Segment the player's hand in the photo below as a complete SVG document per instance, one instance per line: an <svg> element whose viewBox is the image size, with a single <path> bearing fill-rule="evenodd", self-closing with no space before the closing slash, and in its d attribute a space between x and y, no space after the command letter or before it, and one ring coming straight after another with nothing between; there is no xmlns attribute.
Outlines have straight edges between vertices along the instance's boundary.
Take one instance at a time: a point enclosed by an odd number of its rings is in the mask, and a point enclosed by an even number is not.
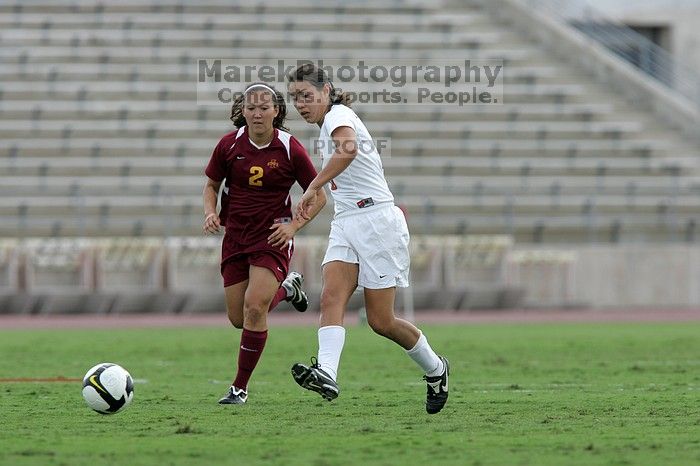
<svg viewBox="0 0 700 466"><path fill-rule="evenodd" d="M220 219L218 215L214 213L209 213L205 218L203 226L203 230L204 234L215 234L219 233L221 228Z"/></svg>
<svg viewBox="0 0 700 466"><path fill-rule="evenodd" d="M318 197L317 190L312 188L308 188L304 193L297 206L296 211L296 215L301 218L305 220L310 220L310 212L312 208L318 201Z"/></svg>
<svg viewBox="0 0 700 466"><path fill-rule="evenodd" d="M274 247L282 247L286 245L294 236L298 229L291 223L275 223L269 229L274 230L268 237L268 244Z"/></svg>

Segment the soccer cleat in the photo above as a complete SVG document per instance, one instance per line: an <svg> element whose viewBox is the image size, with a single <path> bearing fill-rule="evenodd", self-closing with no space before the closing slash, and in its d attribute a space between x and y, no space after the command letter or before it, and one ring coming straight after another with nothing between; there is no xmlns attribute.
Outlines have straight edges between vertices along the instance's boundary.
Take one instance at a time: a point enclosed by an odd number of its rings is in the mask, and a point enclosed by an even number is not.
<svg viewBox="0 0 700 466"><path fill-rule="evenodd" d="M339 388L337 383L324 371L320 367L315 358L312 358L312 365L308 367L298 362L292 366L291 371L294 380L302 387L308 390L318 393L326 400L331 401L338 397L339 393Z"/></svg>
<svg viewBox="0 0 700 466"><path fill-rule="evenodd" d="M290 302L295 309L300 312L305 312L308 307L308 299L306 293L301 289L304 279L303 275L295 271L291 271L280 286L284 287L287 292L287 296L286 301Z"/></svg>
<svg viewBox="0 0 700 466"><path fill-rule="evenodd" d="M233 386L231 386L226 396L222 398L217 402L220 404L245 404L247 400L248 396L247 392L243 389L239 389Z"/></svg>
<svg viewBox="0 0 700 466"><path fill-rule="evenodd" d="M424 379L427 383L426 411L430 414L435 414L441 411L445 404L448 398L449 361L445 357L439 356L444 366L444 370L442 375L430 377L426 375Z"/></svg>

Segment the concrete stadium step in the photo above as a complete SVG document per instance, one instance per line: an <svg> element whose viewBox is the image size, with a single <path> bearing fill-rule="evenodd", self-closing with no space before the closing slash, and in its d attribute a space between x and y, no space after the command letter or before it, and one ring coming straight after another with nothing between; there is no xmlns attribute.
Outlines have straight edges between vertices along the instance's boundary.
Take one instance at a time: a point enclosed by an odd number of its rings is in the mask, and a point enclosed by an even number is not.
<svg viewBox="0 0 700 466"><path fill-rule="evenodd" d="M659 176L636 177L608 175L600 176L568 176L559 178L531 176L477 176L393 175L390 180L390 186L397 199L407 196L458 195L467 197L527 195L560 196L618 195L632 199L637 196L700 196L700 176L683 176L664 174ZM186 195L200 192L204 183L202 174L186 176L92 176L88 177L68 176L0 176L0 196L52 196L109 195L119 196L128 195L144 196L173 195ZM298 190L295 185L294 192Z"/></svg>
<svg viewBox="0 0 700 466"><path fill-rule="evenodd" d="M40 93L44 93L61 100L70 100L70 96L75 98L81 92L86 100L94 98L107 100L130 94L154 100L163 100L161 95L164 91L167 97L182 101L183 96L195 100L197 92L196 82L166 81L139 82L109 81L105 80L100 82L78 81L39 82L10 81L2 84L4 99L27 99ZM565 98L571 96L584 96L587 90L584 84L564 84L549 86L542 85L510 84L503 89L505 103L512 98L538 98L541 104L544 98ZM433 92L463 92L472 90L469 84L462 83L450 89L445 88L444 84L429 82L408 83L400 87L393 87L391 81L384 83L367 83L360 88L355 84L343 86L343 90L356 92L377 93L388 90L416 96L419 90L427 89ZM443 102L432 102L426 98L422 103L431 104Z"/></svg>
<svg viewBox="0 0 700 466"><path fill-rule="evenodd" d="M104 177L54 176L50 177L28 176L0 176L0 196L20 197L43 196L56 196L73 197L83 195L144 196L149 195L154 196L183 195L201 192L204 185L204 175L194 175L192 176L144 177L140 176L108 176Z"/></svg>
<svg viewBox="0 0 700 466"><path fill-rule="evenodd" d="M199 208L195 213L173 217L169 215L163 217L150 214L146 215L108 216L104 218L96 218L79 215L72 217L57 218L53 216L27 218L15 216L0 216L0 236L9 237L22 237L26 236L51 237L77 236L81 237L150 236L166 237L179 236L194 236L202 234L202 215ZM318 219L304 228L304 235L327 235L330 218L319 215Z"/></svg>
<svg viewBox="0 0 700 466"><path fill-rule="evenodd" d="M165 15L187 15L195 13L221 14L240 13L251 13L261 15L269 13L278 13L290 4L280 0L266 0L262 2L241 3L237 1L215 0L207 0L200 2L183 3L175 0L167 1L127 1L123 0L118 3L107 3L97 0L78 0L69 5L46 1L5 3L0 11L9 12L21 15L38 12L56 14L68 11L74 14L84 15L94 21L108 14L121 12L142 14L151 13ZM341 5L332 3L321 3L310 0L298 0L294 5L294 12L309 14L326 11L331 13L342 14L354 12L361 13L392 13L398 9L395 2L385 0L372 2L345 2ZM437 11L436 5L415 0L404 0L399 11L412 14L428 14L433 11ZM466 11L477 10L465 4Z"/></svg>
<svg viewBox="0 0 700 466"><path fill-rule="evenodd" d="M499 196L465 196L444 195L440 196L401 196L399 203L409 214L462 215L469 217L473 215L579 215L616 214L693 215L700 216L700 200L695 196L622 196L604 195L582 196L543 196L539 195ZM116 197L108 195L84 196L28 196L18 203L14 199L0 198L0 216L15 215L36 218L43 216L62 218L66 216L82 215L90 217L111 217L148 214L175 217L201 211L201 195L191 194L187 195L154 195L142 196L136 195Z"/></svg>
<svg viewBox="0 0 700 466"><path fill-rule="evenodd" d="M547 242L635 241L693 241L697 236L700 219L697 215L653 215L630 213L626 214L566 215L495 215L471 214L467 216L409 214L408 221L412 234L504 234L513 235L516 242L536 243ZM46 237L79 236L111 237L116 236L192 236L201 234L201 212L189 215L160 217L151 215L121 217L89 218L82 216L61 218L47 217L22 218L15 216L0 216L0 236L42 236ZM327 218L322 214L304 229L304 235L327 234Z"/></svg>
<svg viewBox="0 0 700 466"><path fill-rule="evenodd" d="M544 152L553 152L574 160L581 154L595 152L605 156L612 155L619 156L625 154L643 157L650 157L657 154L662 154L684 147L679 141L666 138L660 138L625 140L592 140L588 139L546 140L535 141L524 139L503 140L499 139L450 139L434 140L427 142L423 139L403 138L392 142L391 147L392 152L399 150L403 153L409 153L416 157L423 156L430 161L433 156L455 156L459 154L480 155L487 155L494 159L498 159L504 153L513 151L518 155L537 155Z"/></svg>
<svg viewBox="0 0 700 466"><path fill-rule="evenodd" d="M113 29L102 29L98 31L77 33L73 30L51 30L39 31L5 30L2 35L3 41L8 46L25 46L44 45L59 47L79 47L83 45L117 47L124 46L159 47L165 44L169 47L196 46L243 48L253 46L267 46L271 48L291 47L307 47L312 48L322 41L324 46L339 47L344 45L348 47L389 45L395 48L409 47L415 50L429 49L447 43L460 46L481 47L486 44L502 43L504 33L497 31L479 31L461 30L444 32L434 31L414 31L409 34L388 30L359 31L336 30L332 35L322 35L323 31L314 31L304 30L304 35L291 31L273 31L265 29L250 30L242 33L235 29L221 31L214 35L209 30L199 31L176 30L156 31L132 30L127 33Z"/></svg>
<svg viewBox="0 0 700 466"><path fill-rule="evenodd" d="M124 98L156 101L166 103L169 99L182 100L189 100L197 104L197 87L195 83L143 83L109 82L109 87L102 87L96 83L81 82L36 84L11 82L0 87L0 91L7 100L28 100L39 92L57 100L96 101L120 101ZM461 93L464 98L464 105L460 108L467 108L473 100L473 95L477 95L482 91L464 87L460 90L447 91L435 85L408 86L398 89L388 86L363 89L349 87L345 89L361 103L390 107L405 103L400 100L406 98L406 108L424 105L459 105L458 99ZM510 84L505 87L502 99L492 95L491 103L523 104L534 101L545 104L590 103L602 103L604 99L602 95L596 93L592 99L582 85L533 86ZM222 105L217 96L218 88L214 92L202 90L199 104L216 108ZM392 102L392 92L400 99ZM239 90L224 86L233 93ZM222 103L227 105L231 103L227 100Z"/></svg>
<svg viewBox="0 0 700 466"><path fill-rule="evenodd" d="M75 64L53 63L14 64L0 69L0 76L4 81L48 83L67 82L92 82L106 80L128 82L197 82L199 69L197 60L185 63L168 63L160 66L139 64ZM508 66L503 78L503 84L539 84L566 85L577 84L580 80L579 76L565 74L564 70L558 70L550 65L531 66L523 65ZM275 82L271 83L282 91L286 88L284 73L275 66ZM395 63L388 62L388 66L408 66L404 60L395 60ZM411 78L411 67L406 67L406 77ZM231 86L240 86L242 90L246 83L231 83ZM288 66L293 66L295 62L281 67L282 71ZM344 84L336 82L339 88Z"/></svg>
<svg viewBox="0 0 700 466"><path fill-rule="evenodd" d="M499 139L437 140L428 142L420 138L406 138L391 141L391 160L409 160L418 162L425 158L425 164L460 163L465 154L489 158L492 163L497 163L500 158L522 157L547 155L565 158L574 164L579 157L636 157L646 159L664 158L670 155L692 155L692 151L678 141L669 139L599 140L580 139L558 140L541 140L513 139L504 141ZM5 156L6 160L52 156L61 157L69 154L74 157L90 157L90 161L104 158L117 158L132 155L136 152L156 157L169 157L180 160L199 153L208 158L220 137L228 131L227 129L213 139L156 138L158 132L153 132L150 138L122 139L116 135L110 138L73 138L69 133L61 138L5 138ZM308 145L309 141L300 132L299 137L303 144Z"/></svg>
<svg viewBox="0 0 700 466"><path fill-rule="evenodd" d="M551 196L586 195L622 195L632 198L638 195L700 196L700 176L681 176L670 174L656 176L646 177L608 175L578 176L567 176L558 178L523 175L509 176L466 176L392 175L390 182L390 187L397 198L407 195L436 195L440 194L470 196L495 195L505 196L522 195L547 195ZM35 178L31 184L36 186L39 180Z"/></svg>
<svg viewBox="0 0 700 466"><path fill-rule="evenodd" d="M496 215L500 214L511 215L534 215L545 216L550 215L611 214L692 215L700 216L700 200L695 196L671 196L667 195L653 196L638 195L633 197L609 195L598 195L584 196L580 195L558 196L549 196L522 194L515 196L482 195L476 196L401 196L399 203L409 214L466 215L468 219L473 215L485 214Z"/></svg>
<svg viewBox="0 0 700 466"><path fill-rule="evenodd" d="M544 121L548 120L589 122L594 121L612 121L616 119L636 120L639 116L632 112L625 112L610 103L596 104L520 104L482 105L463 107L452 105L414 105L408 113L404 107L352 105L356 112L368 125L372 132L373 122L410 121L455 121L466 122L474 120L481 121ZM230 106L221 104L221 107L200 106L190 100L144 101L139 100L101 101L52 100L50 105L43 101L29 100L0 100L0 121L8 119L38 121L65 120L79 118L88 118L93 121L130 119L135 116L162 121L189 119L204 120L208 122L227 120L230 113ZM293 109L288 108L288 121L302 123Z"/></svg>
<svg viewBox="0 0 700 466"><path fill-rule="evenodd" d="M0 77L8 81L40 80L61 81L70 81L97 80L96 75L106 75L115 80L132 80L137 76L139 80L148 81L189 81L196 78L198 73L198 58L194 57L186 63L174 62L176 63L149 64L135 63L130 66L112 63L66 63L60 62L16 63L4 65L0 72ZM531 66L526 64L509 65L506 79L513 76L533 79L554 78L558 81L564 80L571 76L576 76L565 68L552 64ZM266 64L275 68L275 78L285 70L287 66L296 65L296 60L283 61L282 71L274 59L267 63L245 62L240 64L255 64L259 66ZM411 77L411 69L412 63L394 63L390 60L382 64L390 67L396 65L408 66L406 76ZM239 64L234 60L228 61L222 57L222 71L226 65L234 65ZM333 65L339 63L337 59L324 61ZM367 63L367 66L373 66L377 63ZM454 60L447 64L458 62ZM419 62L414 66L421 66ZM581 81L579 76L576 81Z"/></svg>
<svg viewBox="0 0 700 466"><path fill-rule="evenodd" d="M506 159L496 159L484 157L443 158L439 157L396 157L384 160L385 169L388 176L409 173L428 175L442 174L446 176L459 175L519 175L523 176L598 175L621 175L654 176L664 174L691 172L698 167L697 157L691 156L642 161L631 159L586 158L572 161L565 158L534 159L510 157ZM67 176L71 175L122 176L138 175L143 176L177 176L202 174L209 157L196 157L170 158L133 155L129 157L87 159L83 157L40 157L9 159L0 159L0 168L6 173L16 176Z"/></svg>
<svg viewBox="0 0 700 466"><path fill-rule="evenodd" d="M652 160L646 162L630 159L589 158L572 161L560 158L537 159L512 157L496 161L490 158L472 157L446 160L437 158L432 162L429 157L417 158L398 157L384 161L385 170L388 176L403 175L411 173L418 175L434 175L441 174L445 176L464 175L481 175L485 176L502 175L541 176L573 176L592 175L605 176L609 175L646 177L667 174L680 174L693 173L697 167L697 159L691 155L683 158Z"/></svg>
<svg viewBox="0 0 700 466"><path fill-rule="evenodd" d="M259 30L261 26L259 13L233 12L229 11L213 14L209 12L171 15L160 12L140 12L104 13L98 17L91 15L78 15L64 12L50 13L23 13L19 15L6 15L0 17L0 24L6 31L13 27L23 31L52 31L72 30L82 39L109 27L116 27L126 36L135 31L145 30L158 31L214 31L218 32ZM377 29L393 31L412 32L424 30L446 30L468 26L471 30L493 26L488 16L478 12L470 12L453 14L436 12L419 15L396 10L389 14L376 13L369 15L365 12L347 12L343 13L318 11L311 15L273 12L265 13L265 30L302 31L308 30L331 31L341 30L370 31Z"/></svg>
<svg viewBox="0 0 700 466"><path fill-rule="evenodd" d="M484 139L533 139L544 140L567 139L611 139L616 140L640 133L644 129L641 123L632 121L579 123L575 122L544 121L540 122L444 122L418 123L412 122L390 123L375 123L371 130L374 138L453 138L468 139L475 135ZM112 137L115 133L127 138L148 137L150 133L156 132L155 137L163 138L172 137L201 137L215 139L225 131L228 125L222 121L217 125L195 120L174 120L166 122L157 122L147 119L130 119L123 121L107 120L37 121L0 120L0 137L36 137L59 138L67 132L73 137ZM653 135L653 131L644 131L645 138ZM309 131L306 135L313 138L313 132Z"/></svg>
<svg viewBox="0 0 700 466"><path fill-rule="evenodd" d="M678 216L672 219L658 219L644 214L624 215L598 215L593 218L581 216L555 216L545 215L540 217L524 216L506 216L496 217L471 215L467 218L456 219L453 215L445 216L429 216L416 214L409 217L408 221L410 231L422 234L510 234L516 243L565 243L620 242L630 241L641 242L664 242L695 241L698 236L698 227L700 220L697 216Z"/></svg>
<svg viewBox="0 0 700 466"><path fill-rule="evenodd" d="M297 48L286 47L272 54L268 47L249 47L238 50L233 54L230 47L184 47L172 48L163 46L157 49L150 47L121 47L117 48L85 46L68 49L60 47L35 46L35 47L10 47L0 49L0 58L7 64L26 64L47 62L58 63L109 63L124 64L193 63L200 57L225 57L232 60L239 59L254 59L267 62L272 59L295 60L319 55L319 48ZM410 49L394 49L382 47L355 49L323 47L323 54L338 60L354 62L364 59L411 60L454 60L456 49L463 56L475 60L499 59L511 64L520 64L534 66L553 63L535 49L521 46L510 48L471 49L462 47L452 47L445 43L441 48L427 55Z"/></svg>

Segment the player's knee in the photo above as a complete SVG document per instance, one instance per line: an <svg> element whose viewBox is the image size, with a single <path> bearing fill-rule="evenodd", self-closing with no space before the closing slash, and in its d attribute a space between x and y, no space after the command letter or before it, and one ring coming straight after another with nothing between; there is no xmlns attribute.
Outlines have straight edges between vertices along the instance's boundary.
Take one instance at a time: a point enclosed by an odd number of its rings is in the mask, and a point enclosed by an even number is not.
<svg viewBox="0 0 700 466"><path fill-rule="evenodd" d="M256 325L262 323L266 318L267 312L267 308L260 302L254 301L252 302L246 302L244 306L244 320L250 325Z"/></svg>
<svg viewBox="0 0 700 466"><path fill-rule="evenodd" d="M243 315L240 313L236 313L228 312L228 318L231 323L234 327L238 329L242 329L243 327Z"/></svg>
<svg viewBox="0 0 700 466"><path fill-rule="evenodd" d="M319 303L321 311L328 310L332 310L336 309L345 305L340 297L333 293L324 290L320 297L320 303Z"/></svg>
<svg viewBox="0 0 700 466"><path fill-rule="evenodd" d="M233 326L237 329L242 329L243 327L243 319L242 317L240 318L229 318L230 321Z"/></svg>
<svg viewBox="0 0 700 466"><path fill-rule="evenodd" d="M382 336L387 337L391 337L392 333L393 325L393 319L381 318L371 318L368 312L368 323L374 332Z"/></svg>

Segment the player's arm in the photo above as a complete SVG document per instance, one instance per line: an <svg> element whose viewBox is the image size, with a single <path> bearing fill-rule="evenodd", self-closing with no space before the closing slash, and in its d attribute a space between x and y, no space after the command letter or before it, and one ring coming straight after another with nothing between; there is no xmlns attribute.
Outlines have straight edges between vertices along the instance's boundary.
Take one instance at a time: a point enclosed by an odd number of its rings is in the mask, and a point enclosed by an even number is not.
<svg viewBox="0 0 700 466"><path fill-rule="evenodd" d="M282 247L286 245L288 241L292 239L297 232L314 218L326 204L327 200L325 192L321 189L317 197L317 203L310 209L309 218L301 218L296 214L290 224L276 224L271 227L272 232L268 238L268 243L275 247ZM292 138L292 146L294 149L292 160L294 166L296 179L302 188L306 190L317 174L315 169L304 147L296 140Z"/></svg>
<svg viewBox="0 0 700 466"><path fill-rule="evenodd" d="M317 198L316 203L311 206L308 212L308 218L303 218L299 216L295 216L292 223L295 225L297 231L310 222L314 219L327 203L327 197L324 189L317 190Z"/></svg>
<svg viewBox="0 0 700 466"><path fill-rule="evenodd" d="M353 128L346 126L340 126L333 131L331 136L336 149L328 163L318 174L310 184L301 199L297 207L297 217L308 221L312 218L311 214L313 206L319 201L319 193L323 191L321 188L343 172L352 162L355 158L357 154L357 145L356 134Z"/></svg>
<svg viewBox="0 0 700 466"><path fill-rule="evenodd" d="M318 192L317 201L309 210L309 218L299 218L299 216L295 216L290 224L276 224L269 228L274 231L268 236L268 243L275 247L282 247L290 240L291 240L298 231L312 220L320 212L327 202L327 198L323 188Z"/></svg>
<svg viewBox="0 0 700 466"><path fill-rule="evenodd" d="M218 233L221 226L219 217L216 211L218 193L222 183L222 181L215 181L208 177L203 190L204 218L203 230L205 234L211 234Z"/></svg>
<svg viewBox="0 0 700 466"><path fill-rule="evenodd" d="M334 144L336 149L328 163L318 174L309 186L307 190L319 191L323 186L342 173L352 162L357 154L357 139L356 134L353 128L346 126L342 126L335 129L331 135Z"/></svg>

